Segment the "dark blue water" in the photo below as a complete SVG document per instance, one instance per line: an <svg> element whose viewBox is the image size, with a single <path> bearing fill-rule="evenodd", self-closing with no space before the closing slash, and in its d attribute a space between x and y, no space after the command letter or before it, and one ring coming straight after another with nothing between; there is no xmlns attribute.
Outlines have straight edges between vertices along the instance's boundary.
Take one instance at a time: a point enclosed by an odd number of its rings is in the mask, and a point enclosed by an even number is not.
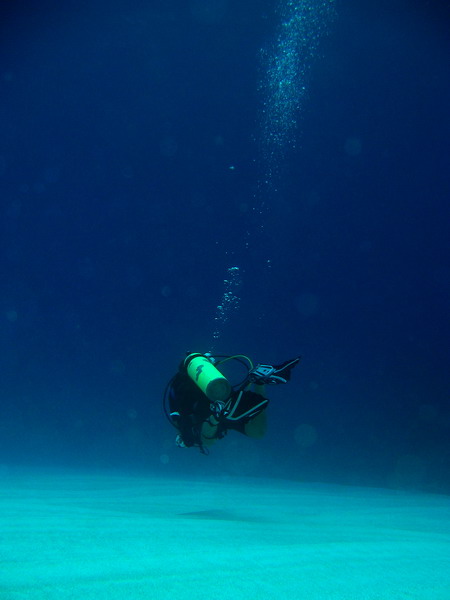
<svg viewBox="0 0 450 600"><path fill-rule="evenodd" d="M297 56L306 88L295 110L295 126L273 158L264 157L263 107L271 92L264 83L267 53L275 52L282 19L278 3L258 0L116 2L4 3L1 10L0 77L0 163L1 233L0 358L1 362L0 463L135 468L168 472L231 472L247 450L254 454L245 473L444 491L450 491L450 427L449 370L450 353L449 144L448 14L441 6L419 1L364 2L340 1L310 56ZM232 433L206 456L173 447L174 434L161 411L162 390L186 351L206 351L213 346L219 354L248 353L255 361L276 363L301 353L304 359L288 387L273 389L268 439L247 447ZM239 266L238 308L232 307L224 324L214 321L225 290L228 267Z"/></svg>

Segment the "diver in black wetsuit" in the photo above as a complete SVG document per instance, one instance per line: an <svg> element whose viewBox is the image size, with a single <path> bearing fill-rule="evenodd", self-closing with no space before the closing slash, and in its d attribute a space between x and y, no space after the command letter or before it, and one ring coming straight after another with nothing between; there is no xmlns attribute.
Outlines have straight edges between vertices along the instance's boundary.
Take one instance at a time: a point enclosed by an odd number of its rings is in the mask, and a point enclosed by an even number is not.
<svg viewBox="0 0 450 600"><path fill-rule="evenodd" d="M255 367L250 359L242 355L213 357L209 354L189 354L181 364L177 373L169 382L164 397L164 409L169 420L179 431L175 441L179 447L199 447L201 452L207 454L207 448L220 439L231 429L253 438L262 438L266 430L266 409L269 401L265 396L265 385L287 383L290 379L292 368L298 364L300 358L295 358L277 366L259 364ZM245 380L233 388L219 370L220 364L230 360L236 360L248 366L248 372Z"/></svg>

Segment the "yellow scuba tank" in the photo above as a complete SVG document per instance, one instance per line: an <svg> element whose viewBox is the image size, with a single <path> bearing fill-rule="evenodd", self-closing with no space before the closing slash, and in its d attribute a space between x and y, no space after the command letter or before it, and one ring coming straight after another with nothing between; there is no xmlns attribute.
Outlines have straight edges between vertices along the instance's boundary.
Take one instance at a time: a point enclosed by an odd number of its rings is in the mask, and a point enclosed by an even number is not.
<svg viewBox="0 0 450 600"><path fill-rule="evenodd" d="M232 388L230 383L214 365L209 358L204 355L197 353L193 353L188 355L184 361L184 365L189 376L203 392L211 402L224 402L229 399L232 392Z"/></svg>

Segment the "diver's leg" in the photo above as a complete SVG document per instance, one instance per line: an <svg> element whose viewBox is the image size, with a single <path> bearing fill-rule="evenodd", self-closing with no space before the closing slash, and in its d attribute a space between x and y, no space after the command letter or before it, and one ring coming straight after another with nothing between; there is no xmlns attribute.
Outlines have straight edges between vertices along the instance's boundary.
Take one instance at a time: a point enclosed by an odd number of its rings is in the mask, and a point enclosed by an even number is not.
<svg viewBox="0 0 450 600"><path fill-rule="evenodd" d="M260 439L265 435L267 428L267 419L266 410L263 410L245 424L244 433L248 436L253 438Z"/></svg>
<svg viewBox="0 0 450 600"><path fill-rule="evenodd" d="M265 435L267 428L267 419L266 410L263 410L250 420L246 424L244 428L244 434L250 437L257 439L261 439ZM253 392L258 394L263 397L265 397L265 385L261 384L253 383L250 387Z"/></svg>
<svg viewBox="0 0 450 600"><path fill-rule="evenodd" d="M264 384L260 384L254 383L252 384L251 385L251 390L256 393L264 397L265 397L265 386Z"/></svg>

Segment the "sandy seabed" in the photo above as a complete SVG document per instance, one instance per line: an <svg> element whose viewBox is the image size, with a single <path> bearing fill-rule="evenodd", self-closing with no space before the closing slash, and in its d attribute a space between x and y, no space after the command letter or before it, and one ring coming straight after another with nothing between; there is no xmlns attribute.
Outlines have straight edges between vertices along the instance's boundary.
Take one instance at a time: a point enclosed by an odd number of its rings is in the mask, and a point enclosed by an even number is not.
<svg viewBox="0 0 450 600"><path fill-rule="evenodd" d="M239 478L183 479L82 472L22 472L0 476L0 600L142 600L241 600L275 599L336 600L450 600L450 497L287 481Z"/></svg>

